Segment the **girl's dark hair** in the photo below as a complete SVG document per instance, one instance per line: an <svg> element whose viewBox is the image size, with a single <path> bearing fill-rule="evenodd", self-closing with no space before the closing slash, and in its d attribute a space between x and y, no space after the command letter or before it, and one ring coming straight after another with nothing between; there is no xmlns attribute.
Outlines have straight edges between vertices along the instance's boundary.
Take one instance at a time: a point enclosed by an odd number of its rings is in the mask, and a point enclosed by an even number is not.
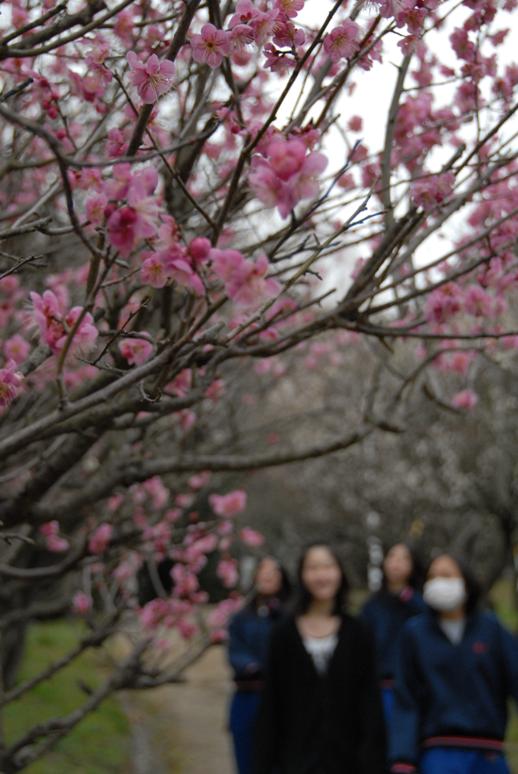
<svg viewBox="0 0 518 774"><path fill-rule="evenodd" d="M272 560L277 566L281 576L281 586L278 593L275 596L278 601L283 605L288 601L292 593L292 585L286 568L274 557L268 554L266 554L260 557L255 569L252 584L252 591L255 587L255 586L259 569L265 560ZM256 592L254 592L248 604L253 610L256 610L260 601L260 595Z"/></svg>
<svg viewBox="0 0 518 774"><path fill-rule="evenodd" d="M295 615L302 615L307 611L312 600L311 594L304 584L303 577L303 571L305 562L309 552L314 548L323 548L327 550L333 558L340 572L341 578L340 584L336 594L332 611L332 615L339 615L343 612L345 608L350 585L340 558L334 549L328 543L321 541L316 541L307 545L304 549L299 560L297 570L297 580L298 586L294 609Z"/></svg>
<svg viewBox="0 0 518 774"><path fill-rule="evenodd" d="M410 556L412 564L412 569L411 574L408 580L408 585L416 591L420 591L422 588L424 580L424 569L423 564L415 548L405 541L398 541L387 548L387 549L384 553L384 560L393 548L400 545L406 548ZM381 590L386 591L388 587L388 583L385 572L384 567L382 567L382 575Z"/></svg>
<svg viewBox="0 0 518 774"><path fill-rule="evenodd" d="M446 551L436 555L429 563L426 572L426 578L428 576L431 566L435 560L442 556L448 557L457 564L464 581L466 589L466 595L465 610L468 615L476 611L481 599L482 590L480 585L470 568L465 559L455 555Z"/></svg>

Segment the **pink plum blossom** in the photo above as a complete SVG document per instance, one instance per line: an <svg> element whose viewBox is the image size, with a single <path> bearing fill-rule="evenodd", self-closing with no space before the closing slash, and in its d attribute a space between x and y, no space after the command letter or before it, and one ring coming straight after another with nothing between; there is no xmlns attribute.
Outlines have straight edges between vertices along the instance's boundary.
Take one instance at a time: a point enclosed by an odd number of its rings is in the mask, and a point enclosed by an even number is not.
<svg viewBox="0 0 518 774"><path fill-rule="evenodd" d="M210 240L204 237L196 237L188 244L188 252L195 267L204 263L208 260L212 246Z"/></svg>
<svg viewBox="0 0 518 774"><path fill-rule="evenodd" d="M79 591L74 594L72 601L72 609L75 614L80 615L84 615L88 613L92 609L93 605L93 601L91 595L87 594L87 592Z"/></svg>
<svg viewBox="0 0 518 774"><path fill-rule="evenodd" d="M217 574L223 584L227 588L233 588L238 584L239 577L236 559L230 558L225 558L220 560L217 567Z"/></svg>
<svg viewBox="0 0 518 774"><path fill-rule="evenodd" d="M143 263L140 274L143 283L155 288L162 288L169 282L170 278L166 263L161 254L157 253L153 253L146 258Z"/></svg>
<svg viewBox="0 0 518 774"><path fill-rule="evenodd" d="M327 159L322 153L308 152L306 144L300 139L287 139L280 137L271 141L266 148L264 156L256 155L253 159L249 180L251 189L260 201L270 207L276 206L281 216L286 218L300 201L316 196L320 188L319 177L327 165Z"/></svg>
<svg viewBox="0 0 518 774"><path fill-rule="evenodd" d="M462 295L460 290L453 282L449 282L433 291L429 295L426 304L426 317L432 322L440 324L447 322L454 316L460 312L462 308Z"/></svg>
<svg viewBox="0 0 518 774"><path fill-rule="evenodd" d="M144 338L126 338L119 345L119 349L123 358L131 365L140 365L150 358L154 349L153 344L148 340Z"/></svg>
<svg viewBox="0 0 518 774"><path fill-rule="evenodd" d="M138 94L144 103L151 104L157 101L159 97L165 93L171 88L174 74L174 64L168 60L160 60L156 54L151 54L145 63L141 62L135 52L131 51L127 55L127 60L130 67L132 84L137 87Z"/></svg>
<svg viewBox="0 0 518 774"><path fill-rule="evenodd" d="M96 225L101 225L104 221L108 200L105 194L101 193L95 193L86 200L85 205L85 209L87 217L91 224Z"/></svg>
<svg viewBox="0 0 518 774"><path fill-rule="evenodd" d="M421 207L425 210L430 210L440 205L452 194L455 181L455 175L451 172L447 172L441 174L433 175L414 182L411 188L412 197L416 205Z"/></svg>
<svg viewBox="0 0 518 774"><path fill-rule="evenodd" d="M3 349L5 356L8 361L12 361L17 365L24 362L28 356L30 349L30 345L26 339L19 334L16 334L6 340Z"/></svg>
<svg viewBox="0 0 518 774"><path fill-rule="evenodd" d="M66 539L59 535L60 527L58 520L51 520L53 521L46 522L40 526L40 534L44 537L47 550L54 553L63 553L69 549L69 543Z"/></svg>
<svg viewBox="0 0 518 774"><path fill-rule="evenodd" d="M77 306L64 313L60 302L54 292L46 289L42 295L34 292L30 293L33 309L33 317L39 329L42 341L55 353L60 352L68 338L69 333L76 325L79 319L81 319L73 338L73 348L88 350L94 345L99 332L93 322L93 316L89 313L83 313L82 307Z"/></svg>
<svg viewBox="0 0 518 774"><path fill-rule="evenodd" d="M337 62L342 58L350 58L357 52L360 38L360 28L354 21L347 19L325 36L323 44L324 49L333 62Z"/></svg>
<svg viewBox="0 0 518 774"><path fill-rule="evenodd" d="M459 392L454 395L452 401L452 405L456 408L464 410L470 410L475 407L478 401L478 396L472 389L466 389Z"/></svg>
<svg viewBox="0 0 518 774"><path fill-rule="evenodd" d="M124 256L128 256L132 250L138 236L138 216L136 212L133 208L127 206L114 211L111 215L108 222L108 233L111 244Z"/></svg>
<svg viewBox="0 0 518 774"><path fill-rule="evenodd" d="M111 540L113 533L113 526L106 522L102 522L96 529L89 538L88 547L89 552L93 554L100 555L105 552Z"/></svg>
<svg viewBox="0 0 518 774"><path fill-rule="evenodd" d="M191 489L195 490L199 490L204 488L209 482L211 478L211 474L209 470L198 474L194 474L194 475L190 477L188 482Z"/></svg>
<svg viewBox="0 0 518 774"><path fill-rule="evenodd" d="M239 251L230 249L222 250L216 248L210 251L213 269L216 276L224 282L226 293L237 305L247 308L255 306L280 291L280 287L277 282L266 278L269 266L266 256L261 256L255 261L247 260Z"/></svg>
<svg viewBox="0 0 518 774"><path fill-rule="evenodd" d="M142 281L154 287L163 287L169 282L176 282L192 291L197 295L203 295L204 291L203 282L190 263L188 254L180 246L173 244L168 248L152 254L146 258L142 266L141 273Z"/></svg>
<svg viewBox="0 0 518 774"><path fill-rule="evenodd" d="M169 499L169 492L167 488L164 484L160 476L153 476L153 477L143 482L142 488L151 498L154 508L160 509L165 506Z"/></svg>
<svg viewBox="0 0 518 774"><path fill-rule="evenodd" d="M197 576L185 565L177 562L173 567L170 574L174 584L175 595L182 597L189 597L198 590L199 584Z"/></svg>
<svg viewBox="0 0 518 774"><path fill-rule="evenodd" d="M275 0L275 5L279 10L282 14L289 18L293 18L303 9L304 5L304 0Z"/></svg>
<svg viewBox="0 0 518 774"><path fill-rule="evenodd" d="M216 514L222 517L229 518L235 516L240 513L246 508L247 498L246 492L242 490L235 490L225 495L212 494L209 498L209 502L211 507Z"/></svg>
<svg viewBox="0 0 518 774"><path fill-rule="evenodd" d="M219 29L210 23L205 23L201 29L200 34L193 34L190 38L193 59L198 63L205 64L212 68L216 68L220 66L225 56L229 55L231 48L231 42L229 33Z"/></svg>
<svg viewBox="0 0 518 774"><path fill-rule="evenodd" d="M20 372L16 371L16 364L14 360L9 360L5 367L0 369L0 411L8 407L19 393L23 382L23 376Z"/></svg>
<svg viewBox="0 0 518 774"><path fill-rule="evenodd" d="M257 531L249 527L245 527L240 530L240 538L244 544L250 547L258 547L264 544L265 539L263 535Z"/></svg>

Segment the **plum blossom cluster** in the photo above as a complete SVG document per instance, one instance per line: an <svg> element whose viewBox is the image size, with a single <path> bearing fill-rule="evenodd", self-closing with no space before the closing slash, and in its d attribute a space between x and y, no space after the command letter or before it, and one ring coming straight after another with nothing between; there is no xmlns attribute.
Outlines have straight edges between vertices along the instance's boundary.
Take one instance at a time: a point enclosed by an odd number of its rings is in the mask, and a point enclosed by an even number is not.
<svg viewBox="0 0 518 774"><path fill-rule="evenodd" d="M432 210L439 206L444 202L450 200L455 182L455 175L451 172L446 172L441 174L430 175L425 178L417 180L412 183L412 198L416 205L426 210Z"/></svg>
<svg viewBox="0 0 518 774"><path fill-rule="evenodd" d="M231 596L211 611L208 622L214 641L220 641L224 637L223 629L228 617L239 603L239 597L234 591L239 580L238 565L231 552L233 543L241 542L252 551L262 545L264 538L259 532L249 527L236 528L236 517L246 509L247 497L244 490L232 490L225 494L209 493L210 473L201 473L190 477L184 491L174 494L158 475L132 487L126 495L114 495L106 502L106 519L93 528L88 537L86 545L88 553L96 557L96 564L89 564L90 574L87 587L76 592L72 599L72 609L78 615L87 615L94 611L95 590L106 580L115 585L116 593L122 595L131 606L135 606L134 596L144 556L157 563L169 561L168 577L164 586L165 593L137 608L141 626L159 638L162 631L174 628L187 640L200 632L195 610L209 600L200 580L200 573L207 565L208 557L217 557L216 574L222 587L228 590ZM66 551L70 545L59 533L59 523L54 521L43 525L41 532L50 551ZM133 537L133 549L121 549L121 537L130 524L140 533L140 546ZM198 498L207 496L214 516L212 522L201 521L197 510ZM117 514L117 542L113 525L113 514ZM174 536L179 527L183 536L180 542ZM117 556L117 564L113 564L113 556Z"/></svg>
<svg viewBox="0 0 518 774"><path fill-rule="evenodd" d="M281 287L277 281L267 277L269 266L268 260L265 255L260 256L254 261L245 258L240 251L231 249L221 249L213 248L210 253L213 271L217 278L224 283L226 293L239 307L250 308L255 306L280 292Z"/></svg>
<svg viewBox="0 0 518 774"><path fill-rule="evenodd" d="M423 28L424 23L430 15L435 19L435 12L440 4L440 0L378 0L379 7L381 15L385 18L394 18L397 26L401 28L406 27L412 36L416 36L420 34Z"/></svg>
<svg viewBox="0 0 518 774"><path fill-rule="evenodd" d="M41 341L50 348L53 353L60 353L70 336L72 336L72 349L88 351L95 344L98 334L98 330L94 323L92 315L79 306L75 306L67 310L58 297L52 290L45 290L41 295L35 292L30 293L33 310L32 317L38 328Z"/></svg>
<svg viewBox="0 0 518 774"><path fill-rule="evenodd" d="M255 3L250 0L238 0L235 10L226 29L220 29L210 22L203 25L198 33L191 34L189 40L193 61L215 68L219 67L226 58L231 58L235 65L247 65L250 60L250 54L247 48L252 44L263 48L268 68L281 74L296 64L297 59L302 55L306 34L303 28L295 26L293 20L304 7L304 0L276 0L270 7L265 3Z"/></svg>
<svg viewBox="0 0 518 774"><path fill-rule="evenodd" d="M145 253L141 271L141 277L144 283L156 288L160 288L174 282L190 290L196 295L203 295L205 291L204 285L200 275L200 269L208 260L211 248L211 242L206 237L196 237L187 245L183 245L176 237L176 235L167 224L159 230L160 238L159 249L151 253Z"/></svg>
<svg viewBox="0 0 518 774"><path fill-rule="evenodd" d="M158 229L159 200L153 195L158 184L158 173L154 167L148 166L134 173L129 164L122 164L114 167L111 177L107 181L97 180L98 192L90 196L85 203L86 214L93 226L106 226L109 242L122 256L127 257L141 241L157 236Z"/></svg>
<svg viewBox="0 0 518 774"><path fill-rule="evenodd" d="M304 138L276 136L267 143L261 153L254 156L249 179L249 183L254 195L268 207L276 207L281 217L286 218L300 201L317 197L320 187L320 176L327 166L327 159L325 155L311 150Z"/></svg>

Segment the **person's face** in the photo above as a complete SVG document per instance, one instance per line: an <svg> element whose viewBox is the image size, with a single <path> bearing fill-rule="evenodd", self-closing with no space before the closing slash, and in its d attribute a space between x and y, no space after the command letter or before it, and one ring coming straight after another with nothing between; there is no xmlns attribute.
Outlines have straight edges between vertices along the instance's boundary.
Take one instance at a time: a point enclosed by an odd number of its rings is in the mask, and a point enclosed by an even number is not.
<svg viewBox="0 0 518 774"><path fill-rule="evenodd" d="M302 580L304 585L314 600L324 602L330 601L334 599L339 589L342 580L340 569L334 557L326 547L322 546L316 546L308 550L305 558L302 570Z"/></svg>
<svg viewBox="0 0 518 774"><path fill-rule="evenodd" d="M464 578L458 565L453 558L447 555L441 555L434 560L430 566L427 577L427 580L432 580L436 578Z"/></svg>
<svg viewBox="0 0 518 774"><path fill-rule="evenodd" d="M282 585L282 578L280 569L277 563L273 559L267 558L261 561L256 574L255 587L258 594L265 596L273 596L280 592Z"/></svg>
<svg viewBox="0 0 518 774"><path fill-rule="evenodd" d="M384 567L385 576L389 585L403 585L409 582L413 569L413 565L412 558L408 549L404 544L397 544L389 550L385 558L383 567Z"/></svg>

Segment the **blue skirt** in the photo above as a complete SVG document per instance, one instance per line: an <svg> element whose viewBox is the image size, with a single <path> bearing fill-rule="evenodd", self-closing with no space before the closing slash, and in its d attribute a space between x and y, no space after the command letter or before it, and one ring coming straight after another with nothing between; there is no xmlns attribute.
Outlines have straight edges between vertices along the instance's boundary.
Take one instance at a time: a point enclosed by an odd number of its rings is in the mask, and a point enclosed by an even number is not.
<svg viewBox="0 0 518 774"><path fill-rule="evenodd" d="M499 752L488 752L477 750L467 750L456 748L437 747L425 751L421 758L419 770L420 774L511 774L503 754Z"/></svg>
<svg viewBox="0 0 518 774"><path fill-rule="evenodd" d="M255 727L261 697L260 693L252 691L237 691L232 698L230 709L230 721L229 726L232 737L236 767L238 774L252 774Z"/></svg>

